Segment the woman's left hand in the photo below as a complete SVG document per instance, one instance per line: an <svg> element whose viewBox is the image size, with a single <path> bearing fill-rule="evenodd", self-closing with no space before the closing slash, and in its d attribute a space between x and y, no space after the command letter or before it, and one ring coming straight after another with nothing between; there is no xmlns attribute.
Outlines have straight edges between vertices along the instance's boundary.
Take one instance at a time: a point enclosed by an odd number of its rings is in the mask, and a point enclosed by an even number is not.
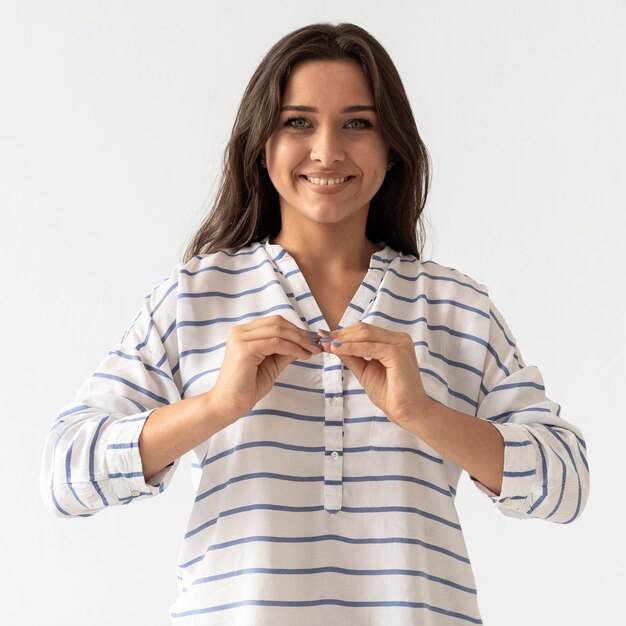
<svg viewBox="0 0 626 626"><path fill-rule="evenodd" d="M364 322L359 322L350 326L329 333L323 333L323 337L329 337L336 342L340 342L342 346L335 346L330 342L324 342L320 344L325 351L336 354L352 372L363 388L372 402L386 415L389 420L401 426L407 423L425 410L432 400L425 392L422 384L412 338L408 333L390 331Z"/></svg>

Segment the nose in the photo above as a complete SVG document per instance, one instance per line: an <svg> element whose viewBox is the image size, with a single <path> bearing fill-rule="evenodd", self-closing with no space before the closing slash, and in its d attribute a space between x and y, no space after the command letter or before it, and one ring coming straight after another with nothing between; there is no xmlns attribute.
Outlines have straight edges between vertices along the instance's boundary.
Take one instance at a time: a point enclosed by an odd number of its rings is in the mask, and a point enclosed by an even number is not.
<svg viewBox="0 0 626 626"><path fill-rule="evenodd" d="M320 125L317 130L311 137L311 151L310 156L312 161L318 162L326 166L330 166L338 161L343 161L345 158L345 151L342 140L340 135L340 131L338 132L329 125L328 126Z"/></svg>

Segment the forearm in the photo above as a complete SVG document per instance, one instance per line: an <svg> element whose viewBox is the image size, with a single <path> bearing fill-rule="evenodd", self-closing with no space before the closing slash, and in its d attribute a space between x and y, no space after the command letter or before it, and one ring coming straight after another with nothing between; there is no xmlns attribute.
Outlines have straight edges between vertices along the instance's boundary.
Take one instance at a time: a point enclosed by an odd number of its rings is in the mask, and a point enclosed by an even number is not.
<svg viewBox="0 0 626 626"><path fill-rule="evenodd" d="M157 409L152 412L146 421L139 437L139 448L145 480L149 483L154 475L187 452L230 424L231 422L222 418L212 403L210 392L185 399Z"/></svg>
<svg viewBox="0 0 626 626"><path fill-rule="evenodd" d="M501 493L504 464L504 440L498 429L488 421L474 417L429 400L425 410L410 419L402 422L402 427L416 435L431 447L466 471L497 495Z"/></svg>

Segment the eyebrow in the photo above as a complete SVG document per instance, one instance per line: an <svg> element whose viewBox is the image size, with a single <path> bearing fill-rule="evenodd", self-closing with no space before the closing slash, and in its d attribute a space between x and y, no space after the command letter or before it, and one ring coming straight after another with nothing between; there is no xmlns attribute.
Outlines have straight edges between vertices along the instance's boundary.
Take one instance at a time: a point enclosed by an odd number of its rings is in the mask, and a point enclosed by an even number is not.
<svg viewBox="0 0 626 626"><path fill-rule="evenodd" d="M316 113L320 111L317 108L313 107L298 105L286 105L281 108L281 112L284 111L291 111L312 112ZM376 112L376 107L369 105L354 105L345 108L340 111L342 113L349 113L363 111L371 111Z"/></svg>

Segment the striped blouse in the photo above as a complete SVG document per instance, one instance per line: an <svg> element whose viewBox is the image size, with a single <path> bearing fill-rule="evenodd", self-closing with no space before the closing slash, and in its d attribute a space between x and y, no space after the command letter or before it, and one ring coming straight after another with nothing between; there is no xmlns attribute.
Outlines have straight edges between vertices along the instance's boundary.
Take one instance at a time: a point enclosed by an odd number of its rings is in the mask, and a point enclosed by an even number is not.
<svg viewBox="0 0 626 626"><path fill-rule="evenodd" d="M389 419L373 404L348 368L333 354L324 352L286 366L271 390L251 411L189 452L195 499L182 540L177 566L178 596L169 608L172 625L351 624L450 626L481 623L476 584L454 501L461 468ZM267 238L240 249L201 255L180 264L146 295L134 320L73 398L55 417L45 445L41 473L41 494L50 512L61 517L90 516L109 506L139 502L165 491L181 459L177 460L146 483L138 447L139 432L153 409L211 390L219 374L229 327L264 316L280 315L304 329L329 328L293 256ZM361 320L412 336L424 390L433 400L496 425L505 440L502 492L497 496L474 478L473 483L505 516L568 523L580 516L588 497L590 479L582 431L560 417L560 406L546 397L542 375L535 365L526 366L510 329L482 285L458 270L402 253L382 242L338 327L347 327Z"/></svg>

